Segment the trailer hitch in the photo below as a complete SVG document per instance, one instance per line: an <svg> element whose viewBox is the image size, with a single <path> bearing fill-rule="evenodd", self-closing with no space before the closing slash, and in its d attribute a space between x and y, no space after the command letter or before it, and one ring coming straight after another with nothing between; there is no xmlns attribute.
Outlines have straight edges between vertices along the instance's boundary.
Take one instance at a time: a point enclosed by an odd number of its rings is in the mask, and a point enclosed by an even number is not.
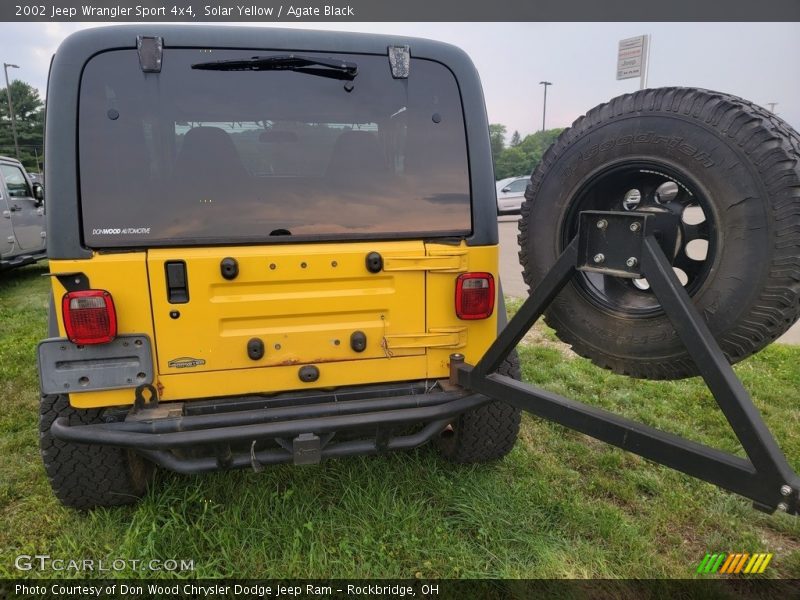
<svg viewBox="0 0 800 600"><path fill-rule="evenodd" d="M770 513L779 510L797 515L800 511L800 477L794 472L706 324L678 279L661 246L650 213L586 211L581 213L578 233L476 365L466 364L461 355L451 355L451 382L483 395L506 402L526 411L751 499L757 509ZM497 369L578 270L603 272L608 275L635 278L645 277L747 455L745 459L518 381L496 373Z"/></svg>

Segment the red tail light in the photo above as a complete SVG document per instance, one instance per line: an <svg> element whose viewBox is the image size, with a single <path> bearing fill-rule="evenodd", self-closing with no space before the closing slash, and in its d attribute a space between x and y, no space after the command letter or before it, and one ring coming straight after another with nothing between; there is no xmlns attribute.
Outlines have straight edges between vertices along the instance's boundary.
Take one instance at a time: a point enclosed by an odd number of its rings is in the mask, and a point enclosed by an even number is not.
<svg viewBox="0 0 800 600"><path fill-rule="evenodd" d="M456 313L459 318L465 320L485 319L492 315L494 307L495 291L493 274L476 272L463 274L458 277L456 285Z"/></svg>
<svg viewBox="0 0 800 600"><path fill-rule="evenodd" d="M112 297L106 290L85 290L66 293L62 301L62 312L67 336L70 341L77 344L97 344L108 343L116 337L117 327L115 309Z"/></svg>

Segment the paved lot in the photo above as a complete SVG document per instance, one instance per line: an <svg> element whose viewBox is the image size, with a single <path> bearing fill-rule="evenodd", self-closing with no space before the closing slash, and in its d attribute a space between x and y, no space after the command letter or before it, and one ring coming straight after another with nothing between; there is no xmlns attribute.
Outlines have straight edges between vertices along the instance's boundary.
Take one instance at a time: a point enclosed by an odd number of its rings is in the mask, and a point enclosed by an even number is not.
<svg viewBox="0 0 800 600"><path fill-rule="evenodd" d="M498 219L500 243L500 271L504 294L516 297L526 297L528 292L522 278L520 266L518 260L517 227L518 216L503 216ZM800 321L777 341L784 343L800 345Z"/></svg>

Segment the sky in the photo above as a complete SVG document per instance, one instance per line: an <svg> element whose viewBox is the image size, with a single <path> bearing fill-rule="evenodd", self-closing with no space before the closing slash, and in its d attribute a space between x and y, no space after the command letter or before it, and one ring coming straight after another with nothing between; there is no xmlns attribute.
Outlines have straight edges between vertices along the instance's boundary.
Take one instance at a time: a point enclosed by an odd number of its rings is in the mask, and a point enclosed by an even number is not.
<svg viewBox="0 0 800 600"><path fill-rule="evenodd" d="M706 88L738 95L764 106L775 103L774 111L800 131L800 23L340 23L282 23L262 26L354 31L423 37L448 42L461 47L470 55L481 76L490 122L505 124L509 135L516 130L523 136L541 129L543 102L542 79L554 83L548 88L546 128L564 127L597 104L639 88L639 79L615 80L618 40L643 34L652 35L648 87L680 85ZM21 69L9 69L9 77L22 79L38 88L44 98L49 61L62 39L75 30L101 25L94 23L0 23L0 61L19 65ZM142 32L147 33L147 24L142 23Z"/></svg>

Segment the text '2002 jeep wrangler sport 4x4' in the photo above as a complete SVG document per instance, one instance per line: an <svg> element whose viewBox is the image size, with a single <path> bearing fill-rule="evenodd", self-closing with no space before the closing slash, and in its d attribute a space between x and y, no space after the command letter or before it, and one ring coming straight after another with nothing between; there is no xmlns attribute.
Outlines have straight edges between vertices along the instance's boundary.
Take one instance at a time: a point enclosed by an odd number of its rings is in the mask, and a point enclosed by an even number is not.
<svg viewBox="0 0 800 600"><path fill-rule="evenodd" d="M736 97L700 90L673 88L639 92L599 106L563 133L532 176L520 226L521 260L532 295L506 329L498 269L495 191L486 114L478 75L466 54L451 46L426 40L338 33L207 27L139 26L88 30L69 37L55 54L48 86L46 153L50 201L52 290L50 338L39 345L42 456L55 493L64 504L81 508L131 502L144 492L153 464L186 473L287 462L310 464L326 458L415 447L433 438L444 456L460 463L497 459L512 449L522 408L743 494L769 511L781 504L795 513L799 484L728 365L758 350L791 325L800 313L798 255L798 136L781 121ZM556 295L547 317L560 336L598 364L634 376L667 379L702 373L742 441L751 463L521 384L514 346ZM736 281L747 281L747 293L737 293Z"/></svg>

